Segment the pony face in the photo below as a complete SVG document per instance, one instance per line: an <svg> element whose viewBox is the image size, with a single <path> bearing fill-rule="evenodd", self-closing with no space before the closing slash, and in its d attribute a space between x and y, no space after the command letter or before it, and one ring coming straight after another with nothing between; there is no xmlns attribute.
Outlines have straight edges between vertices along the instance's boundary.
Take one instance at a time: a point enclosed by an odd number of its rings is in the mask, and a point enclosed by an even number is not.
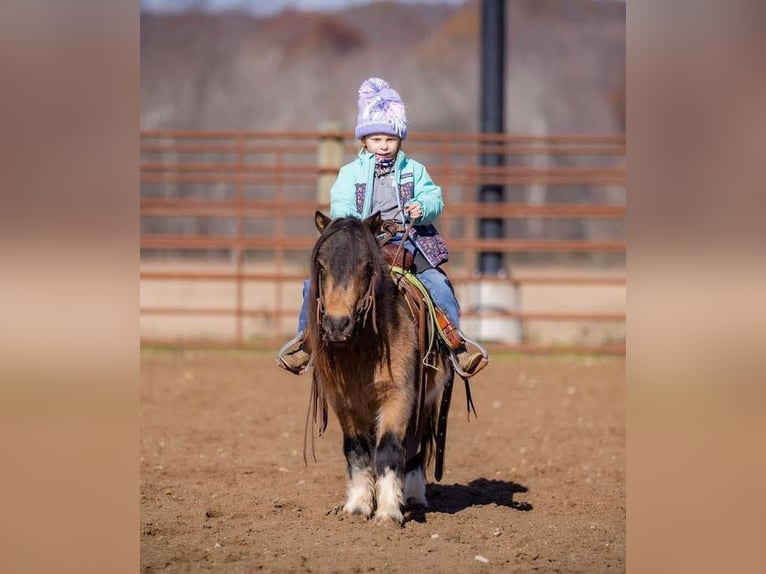
<svg viewBox="0 0 766 574"><path fill-rule="evenodd" d="M332 221L318 212L317 226L323 233L316 245L313 256L312 281L316 286L316 299L319 305L317 325L325 341L332 344L350 343L359 330L366 322L372 306L375 290L381 270L380 255L375 238L371 231L376 224L379 228L379 215L372 221L349 218Z"/></svg>
<svg viewBox="0 0 766 574"><path fill-rule="evenodd" d="M317 278L323 304L323 314L320 325L324 336L329 342L336 343L348 342L357 327L357 323L366 306L365 296L369 291L374 272L370 259L355 234L347 230L340 230L318 250L316 261L318 274Z"/></svg>

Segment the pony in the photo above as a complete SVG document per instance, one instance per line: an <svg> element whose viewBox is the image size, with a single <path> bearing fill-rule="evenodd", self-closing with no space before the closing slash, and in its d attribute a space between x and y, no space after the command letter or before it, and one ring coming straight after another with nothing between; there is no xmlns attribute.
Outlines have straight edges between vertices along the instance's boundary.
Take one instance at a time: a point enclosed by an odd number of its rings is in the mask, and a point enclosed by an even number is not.
<svg viewBox="0 0 766 574"><path fill-rule="evenodd" d="M412 304L398 288L377 238L383 223L379 212L363 220L351 217L332 219L317 210L314 221L321 234L312 251L307 340L313 359L312 389L306 431L313 413L312 429L319 419L319 435L326 429L328 402L336 415L343 433L343 449L347 464L347 485L345 503L338 510L383 522L392 521L401 525L404 521L402 510L406 506L426 506L425 470L431 459L436 444L437 465L436 478L440 480L449 397L454 371L444 348L436 343L429 353L422 353L419 344L419 326L411 311ZM442 398L437 414L437 399Z"/></svg>

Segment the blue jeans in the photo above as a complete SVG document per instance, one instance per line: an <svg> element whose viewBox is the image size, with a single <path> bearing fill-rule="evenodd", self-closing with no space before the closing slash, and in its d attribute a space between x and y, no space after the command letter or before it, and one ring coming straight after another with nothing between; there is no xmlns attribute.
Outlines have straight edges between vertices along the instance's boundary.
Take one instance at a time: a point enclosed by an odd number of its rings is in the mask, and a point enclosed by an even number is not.
<svg viewBox="0 0 766 574"><path fill-rule="evenodd" d="M428 290L436 306L440 308L448 317L451 323L459 330L460 307L451 284L446 274L439 268L429 268L415 274ZM299 334L305 331L307 324L308 306L307 302L310 285L310 279L305 279L303 289L303 300L299 317L298 330ZM404 247L413 252L414 248L408 240ZM398 243L395 237L392 243Z"/></svg>
<svg viewBox="0 0 766 574"><path fill-rule="evenodd" d="M439 268L429 268L422 272L415 274L428 290L436 306L446 313L451 323L458 329L460 328L460 307L450 282L446 274Z"/></svg>

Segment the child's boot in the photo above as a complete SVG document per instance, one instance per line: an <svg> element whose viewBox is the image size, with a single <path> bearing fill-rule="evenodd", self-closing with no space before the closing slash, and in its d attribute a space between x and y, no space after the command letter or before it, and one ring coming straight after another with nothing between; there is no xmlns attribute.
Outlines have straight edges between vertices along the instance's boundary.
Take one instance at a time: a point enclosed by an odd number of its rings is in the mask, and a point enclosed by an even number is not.
<svg viewBox="0 0 766 574"><path fill-rule="evenodd" d="M484 368L488 363L488 356L482 347L474 341L470 342L481 350L470 354L466 346L466 342L467 338L454 326L447 316L441 310L437 308L437 319L440 327L447 341L452 352L453 363L459 375L467 377L472 377Z"/></svg>
<svg viewBox="0 0 766 574"><path fill-rule="evenodd" d="M453 352L460 368L467 376L472 377L486 366L487 362L483 361L484 355L480 352L469 353L464 343L458 348L453 350Z"/></svg>
<svg viewBox="0 0 766 574"><path fill-rule="evenodd" d="M277 364L290 372L298 375L303 373L309 363L311 356L305 342L303 333L301 332L296 337L289 341L278 351L277 358Z"/></svg>

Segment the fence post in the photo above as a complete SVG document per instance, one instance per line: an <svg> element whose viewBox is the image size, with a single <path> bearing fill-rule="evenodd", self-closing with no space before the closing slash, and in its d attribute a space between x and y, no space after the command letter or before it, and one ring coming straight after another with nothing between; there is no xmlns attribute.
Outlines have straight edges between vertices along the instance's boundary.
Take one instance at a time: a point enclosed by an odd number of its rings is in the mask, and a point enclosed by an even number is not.
<svg viewBox="0 0 766 574"><path fill-rule="evenodd" d="M245 258L244 239L244 220L243 213L244 191L245 145L245 138L244 133L238 133L237 138L236 193L236 224L237 236L235 241L236 267L236 307L235 312L236 346L240 348L244 346L243 331L244 285L243 278Z"/></svg>
<svg viewBox="0 0 766 574"><path fill-rule="evenodd" d="M481 0L481 39L480 84L481 93L480 118L482 137L480 144L482 151L479 159L481 168L496 169L506 167L505 139L490 137L505 133L505 104L506 0ZM509 274L503 252L499 250L484 250L479 255L479 279L477 287L478 337L486 341L500 341L517 345L522 339L521 323L518 319L519 295L514 283L506 281L497 282L488 280L494 278L507 279ZM505 202L505 192L502 177L492 176L489 181L483 181L478 190L479 201L486 207ZM491 240L503 239L506 235L506 224L503 218L482 216L479 222L480 239ZM482 313L501 313L500 317L482 315Z"/></svg>
<svg viewBox="0 0 766 574"><path fill-rule="evenodd" d="M321 205L323 211L330 202L330 189L336 178L339 169L343 162L343 137L341 133L339 123L332 121L327 121L319 125L318 161L317 200Z"/></svg>

